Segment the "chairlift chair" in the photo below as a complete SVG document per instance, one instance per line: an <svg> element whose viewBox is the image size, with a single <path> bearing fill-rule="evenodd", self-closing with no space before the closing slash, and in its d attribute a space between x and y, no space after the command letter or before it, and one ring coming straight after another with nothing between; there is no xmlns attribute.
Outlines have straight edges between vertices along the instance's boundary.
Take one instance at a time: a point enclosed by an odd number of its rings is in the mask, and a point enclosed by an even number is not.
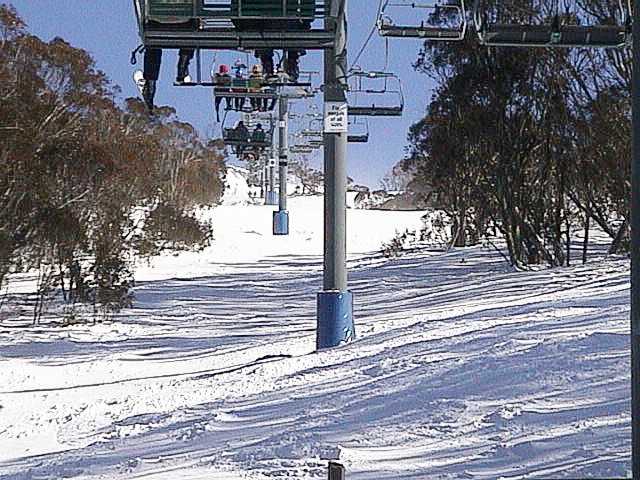
<svg viewBox="0 0 640 480"><path fill-rule="evenodd" d="M227 127L227 117L226 113L223 121L222 130L224 145L229 146L236 147L236 153L241 154L246 150L263 150L269 148L273 145L273 135L275 128L275 123L270 119L265 120L269 122L268 125L264 125L264 140L257 140L254 138L255 124L264 122L255 122L248 121L246 117L242 119L249 132L245 138L239 137L235 127Z"/></svg>
<svg viewBox="0 0 640 480"><path fill-rule="evenodd" d="M389 72L376 72L374 71L368 72L356 70L349 73L352 79L349 90L350 93L349 98L348 114L352 116L401 116L404 110L404 97L401 80L396 74ZM378 88L372 88L369 83L378 83ZM363 96L366 100L362 100Z"/></svg>
<svg viewBox="0 0 640 480"><path fill-rule="evenodd" d="M356 117L354 117L348 121L349 131L347 139L349 143L367 143L369 140L369 124L366 118L359 119Z"/></svg>
<svg viewBox="0 0 640 480"><path fill-rule="evenodd" d="M437 3L433 1L416 2L409 0L384 0L379 11L377 25L379 34L384 37L403 38L417 38L422 40L445 41L460 41L464 39L467 27L466 10L464 0L454 0L454 3ZM430 20L440 20L442 19L452 21L440 24L430 24ZM415 18L421 19L419 24L415 24ZM440 18L440 13L444 14L444 18Z"/></svg>
<svg viewBox="0 0 640 480"><path fill-rule="evenodd" d="M272 105L279 95L276 90L268 86L258 87L251 86L249 80L245 79L232 79L231 84L219 85L214 86L213 92L214 97L235 99L236 98L242 98L250 101L244 103L243 112L250 112L257 111L253 108L251 100L257 99L268 100Z"/></svg>
<svg viewBox="0 0 640 480"><path fill-rule="evenodd" d="M134 0L135 9L140 36L145 47L168 49L185 48L222 49L327 49L334 47L335 31L330 30L335 23L327 20L338 14L331 6L331 0Z"/></svg>
<svg viewBox="0 0 640 480"><path fill-rule="evenodd" d="M301 137L310 138L317 138L323 136L323 118L312 118L309 123L307 127L299 132Z"/></svg>
<svg viewBox="0 0 640 480"><path fill-rule="evenodd" d="M292 99L313 98L317 92L312 83L312 76L318 72L301 71L299 80L294 82L290 81L285 82L266 78L261 79L249 77L245 78L234 78L230 76L222 81L215 75L216 67L215 59L211 66L211 80L207 81L202 79L202 71L201 50L196 48L195 55L196 62L195 69L195 78L188 77L188 81L174 82L173 85L177 87L213 87L214 97L233 99L233 98L258 99L269 100L269 104L275 105L274 100L282 96ZM241 111L247 112L252 110L245 109Z"/></svg>
<svg viewBox="0 0 640 480"><path fill-rule="evenodd" d="M313 152L313 148L307 145L297 144L299 145L293 145L289 147L289 149L290 153L295 154L310 154Z"/></svg>
<svg viewBox="0 0 640 480"><path fill-rule="evenodd" d="M619 48L629 44L631 40L631 6L629 2L625 7L624 0L619 0L619 6L623 19L621 23L609 25L587 25L565 24L564 19L570 16L555 14L549 23L541 24L526 23L518 24L501 18L486 5L486 0L475 0L473 16L476 30L481 44L488 46L542 47L570 48L575 47L600 48ZM500 10L505 13L504 9Z"/></svg>
<svg viewBox="0 0 640 480"><path fill-rule="evenodd" d="M244 123L250 128L254 128L258 123L263 124L267 124L271 127L271 126L275 126L276 121L273 112L261 112L256 112L246 113L242 115Z"/></svg>

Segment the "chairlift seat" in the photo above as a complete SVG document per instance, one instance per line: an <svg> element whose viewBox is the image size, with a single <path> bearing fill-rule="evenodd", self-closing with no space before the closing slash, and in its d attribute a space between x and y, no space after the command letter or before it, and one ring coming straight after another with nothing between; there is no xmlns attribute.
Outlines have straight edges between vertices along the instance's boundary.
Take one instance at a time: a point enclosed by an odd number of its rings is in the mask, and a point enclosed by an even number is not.
<svg viewBox="0 0 640 480"><path fill-rule="evenodd" d="M368 143L369 139L369 135L367 134L348 134L347 141L350 143Z"/></svg>
<svg viewBox="0 0 640 480"><path fill-rule="evenodd" d="M312 84L307 82L301 83L276 83L264 81L260 84L260 87L250 86L248 82L245 79L243 84L238 83L237 79L233 88L253 89L260 88L262 92L270 92L277 88L285 87L300 88L311 88ZM231 83L225 83L210 81L204 81L196 82L192 81L190 82L174 82L174 86L179 87L195 87L199 86L206 87L213 87L217 90L222 91L231 89Z"/></svg>
<svg viewBox="0 0 640 480"><path fill-rule="evenodd" d="M293 153L311 153L314 151L311 147L299 145L294 145L289 148L290 152Z"/></svg>
<svg viewBox="0 0 640 480"><path fill-rule="evenodd" d="M312 138L317 137L321 137L324 133L320 130L310 130L306 129L299 132L302 137Z"/></svg>
<svg viewBox="0 0 640 480"><path fill-rule="evenodd" d="M561 25L557 32L548 25L528 25L492 24L484 26L480 34L481 43L490 46L518 46L541 47L563 47L567 48L576 47L607 48L614 48L624 46L628 41L630 36L625 26L604 25L590 26L568 25Z"/></svg>
<svg viewBox="0 0 640 480"><path fill-rule="evenodd" d="M403 110L403 106L380 106L373 105L369 106L348 106L348 115L357 116L373 116L375 117L380 116L393 117L402 116Z"/></svg>
<svg viewBox="0 0 640 480"><path fill-rule="evenodd" d="M259 91L252 91L248 89L242 89L226 87L214 87L214 93L215 97L230 98L269 99L273 99L277 98L277 93L274 91L269 91L265 90Z"/></svg>
<svg viewBox="0 0 640 480"><path fill-rule="evenodd" d="M272 143L265 140L263 141L259 141L251 140L249 146L253 148L254 148L264 149L269 147L273 144Z"/></svg>
<svg viewBox="0 0 640 480"><path fill-rule="evenodd" d="M464 37L464 30L457 28L440 28L433 26L420 27L414 26L400 26L387 24L379 26L379 33L381 37L402 38L418 38L428 40L443 40L445 41L460 40Z"/></svg>
<svg viewBox="0 0 640 480"><path fill-rule="evenodd" d="M251 150L251 148L264 149L269 147L273 144L267 141L258 142L256 141L250 141L252 140L247 141L236 139L225 139L224 144L228 146L241 146Z"/></svg>

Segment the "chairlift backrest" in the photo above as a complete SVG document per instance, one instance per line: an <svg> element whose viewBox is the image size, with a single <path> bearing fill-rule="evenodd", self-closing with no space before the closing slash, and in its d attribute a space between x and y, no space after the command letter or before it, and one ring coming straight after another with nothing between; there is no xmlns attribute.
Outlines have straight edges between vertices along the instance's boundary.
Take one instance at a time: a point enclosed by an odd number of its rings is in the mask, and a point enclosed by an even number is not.
<svg viewBox="0 0 640 480"><path fill-rule="evenodd" d="M274 17L277 18L292 18L311 19L315 18L316 4L315 0L287 0L283 2L282 0L231 0L231 16L255 18L261 19ZM213 2L204 2L207 3L215 3Z"/></svg>

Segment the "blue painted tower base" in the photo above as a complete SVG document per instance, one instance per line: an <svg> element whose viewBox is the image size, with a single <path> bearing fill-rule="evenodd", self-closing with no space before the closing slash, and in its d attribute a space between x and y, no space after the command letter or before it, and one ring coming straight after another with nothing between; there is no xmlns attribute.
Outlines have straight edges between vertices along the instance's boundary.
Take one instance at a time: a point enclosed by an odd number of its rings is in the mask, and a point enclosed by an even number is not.
<svg viewBox="0 0 640 480"><path fill-rule="evenodd" d="M353 316L353 294L348 291L323 291L318 293L317 298L317 332L316 345L317 349L322 349L334 347L353 341L355 338L355 330Z"/></svg>
<svg viewBox="0 0 640 480"><path fill-rule="evenodd" d="M268 205L278 205L279 202L278 193L274 191L272 192L267 192L266 195L266 199L265 204Z"/></svg>
<svg viewBox="0 0 640 480"><path fill-rule="evenodd" d="M273 235L289 235L289 216L288 211L273 211Z"/></svg>

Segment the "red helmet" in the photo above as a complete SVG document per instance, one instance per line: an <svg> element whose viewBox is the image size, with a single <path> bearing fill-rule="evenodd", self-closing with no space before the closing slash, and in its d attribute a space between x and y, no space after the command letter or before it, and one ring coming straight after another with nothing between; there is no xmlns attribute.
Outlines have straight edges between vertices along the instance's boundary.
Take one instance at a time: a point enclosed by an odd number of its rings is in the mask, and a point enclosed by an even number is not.
<svg viewBox="0 0 640 480"><path fill-rule="evenodd" d="M225 74L229 72L229 68L227 65L223 64L219 66L219 73L221 74Z"/></svg>

